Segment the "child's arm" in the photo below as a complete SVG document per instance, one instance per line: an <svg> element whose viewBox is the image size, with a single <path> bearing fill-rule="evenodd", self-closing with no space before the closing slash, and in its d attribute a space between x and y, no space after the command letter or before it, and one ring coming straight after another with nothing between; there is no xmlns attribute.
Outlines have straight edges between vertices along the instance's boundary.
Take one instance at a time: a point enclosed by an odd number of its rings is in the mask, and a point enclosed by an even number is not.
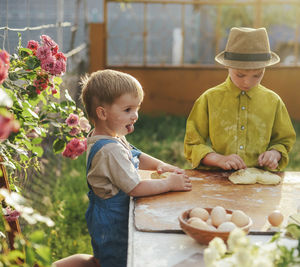
<svg viewBox="0 0 300 267"><path fill-rule="evenodd" d="M160 194L165 192L174 191L189 191L192 189L192 185L189 179L189 177L183 174L174 173L170 173L168 177L164 179L146 180L142 180L133 190L129 192L129 195L134 197L145 196Z"/></svg>
<svg viewBox="0 0 300 267"><path fill-rule="evenodd" d="M225 156L214 152L210 153L209 153L202 159L201 163L208 166L214 166L219 167L225 170L229 170L234 169L234 170L243 169L247 168L247 167L242 158L236 154L233 154Z"/></svg>
<svg viewBox="0 0 300 267"><path fill-rule="evenodd" d="M140 162L139 167L139 169L144 170L155 170L159 173L168 172L174 172L183 174L184 172L184 170L170 164L168 164L151 156L147 154L142 152L139 158Z"/></svg>
<svg viewBox="0 0 300 267"><path fill-rule="evenodd" d="M278 167L278 163L281 158L281 153L274 149L273 150L265 151L264 153L260 154L259 159L258 157L258 162L260 166L265 166L273 170L277 168Z"/></svg>

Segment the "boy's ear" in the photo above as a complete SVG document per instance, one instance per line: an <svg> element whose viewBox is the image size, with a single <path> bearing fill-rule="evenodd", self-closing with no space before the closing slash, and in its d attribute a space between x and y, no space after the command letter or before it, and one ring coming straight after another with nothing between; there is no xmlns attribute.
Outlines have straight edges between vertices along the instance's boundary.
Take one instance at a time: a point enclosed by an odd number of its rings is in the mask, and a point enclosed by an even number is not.
<svg viewBox="0 0 300 267"><path fill-rule="evenodd" d="M100 106L99 105L96 109L96 112L98 119L102 120L106 120L106 111L104 107Z"/></svg>

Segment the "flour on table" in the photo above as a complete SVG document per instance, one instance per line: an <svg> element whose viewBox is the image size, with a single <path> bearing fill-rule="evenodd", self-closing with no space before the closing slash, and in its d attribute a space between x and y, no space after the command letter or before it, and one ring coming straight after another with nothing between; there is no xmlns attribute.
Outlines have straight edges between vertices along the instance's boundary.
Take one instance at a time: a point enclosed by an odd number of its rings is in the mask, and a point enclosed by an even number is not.
<svg viewBox="0 0 300 267"><path fill-rule="evenodd" d="M276 184L280 183L281 179L281 177L271 172L262 170L257 168L246 168L248 169L243 169L236 171L229 176L229 179L232 183L237 184L253 184L257 183L264 184Z"/></svg>

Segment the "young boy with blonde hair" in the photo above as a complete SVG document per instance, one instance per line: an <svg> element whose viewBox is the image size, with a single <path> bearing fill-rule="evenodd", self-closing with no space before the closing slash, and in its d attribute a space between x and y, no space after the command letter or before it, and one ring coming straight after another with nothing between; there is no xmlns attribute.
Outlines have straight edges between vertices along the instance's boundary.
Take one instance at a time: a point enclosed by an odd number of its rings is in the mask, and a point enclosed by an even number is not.
<svg viewBox="0 0 300 267"><path fill-rule="evenodd" d="M191 191L191 182L181 169L163 162L144 153L134 147L127 142L125 136L134 131L134 125L138 118L138 112L144 96L143 89L138 81L130 75L121 72L110 70L93 72L89 77L82 78L82 93L81 97L89 119L94 127L87 140L87 179L90 190L88 195L90 201L86 216L89 232L91 236L94 255L100 262L101 267L124 267L127 263L128 224L129 202L130 196L137 197L158 194L170 191ZM166 179L156 180L141 180L137 168L148 170L156 170L160 173L167 172L172 172Z"/></svg>
<svg viewBox="0 0 300 267"><path fill-rule="evenodd" d="M185 157L192 163L193 168L218 168L226 170L236 170L251 167L260 167L275 171L282 170L288 163L288 153L291 149L295 141L295 132L285 105L278 95L260 84L265 72L265 67L270 66L279 62L279 56L270 51L268 35L265 28L254 29L250 28L232 28L230 32L225 50L216 56L215 60L227 68L229 74L225 82L204 92L196 101L187 120L184 144Z"/></svg>

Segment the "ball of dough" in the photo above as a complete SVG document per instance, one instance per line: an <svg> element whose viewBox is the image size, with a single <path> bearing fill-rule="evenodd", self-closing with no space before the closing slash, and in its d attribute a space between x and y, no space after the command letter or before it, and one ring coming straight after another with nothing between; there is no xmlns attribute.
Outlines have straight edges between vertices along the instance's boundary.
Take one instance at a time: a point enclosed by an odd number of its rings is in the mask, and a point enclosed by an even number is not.
<svg viewBox="0 0 300 267"><path fill-rule="evenodd" d="M231 220L235 225L239 227L243 227L247 225L249 222L249 218L243 211L239 210L234 210L236 211L233 211L232 215Z"/></svg>
<svg viewBox="0 0 300 267"><path fill-rule="evenodd" d="M230 232L237 227L233 222L226 221L228 222L224 222L220 225L219 226L217 229L218 231L223 232Z"/></svg>
<svg viewBox="0 0 300 267"><path fill-rule="evenodd" d="M219 206L217 206L212 209L211 214L212 225L217 227L221 224L226 221L226 211L223 207Z"/></svg>
<svg viewBox="0 0 300 267"><path fill-rule="evenodd" d="M151 179L163 179L168 177L171 172L166 172L159 174L159 173L155 171L156 172L151 173Z"/></svg>
<svg viewBox="0 0 300 267"><path fill-rule="evenodd" d="M189 215L191 217L197 217L203 220L204 221L205 221L209 218L209 214L207 210L203 208L197 207L192 209Z"/></svg>
<svg viewBox="0 0 300 267"><path fill-rule="evenodd" d="M273 185L280 183L281 179L281 177L271 172L262 170L257 168L246 168L248 169L243 169L233 172L229 177L229 179L232 183L237 184L253 184L257 183L264 184L275 184Z"/></svg>
<svg viewBox="0 0 300 267"><path fill-rule="evenodd" d="M280 225L283 221L284 217L282 214L279 210L277 210L273 211L268 217L268 220L271 225L276 227Z"/></svg>

